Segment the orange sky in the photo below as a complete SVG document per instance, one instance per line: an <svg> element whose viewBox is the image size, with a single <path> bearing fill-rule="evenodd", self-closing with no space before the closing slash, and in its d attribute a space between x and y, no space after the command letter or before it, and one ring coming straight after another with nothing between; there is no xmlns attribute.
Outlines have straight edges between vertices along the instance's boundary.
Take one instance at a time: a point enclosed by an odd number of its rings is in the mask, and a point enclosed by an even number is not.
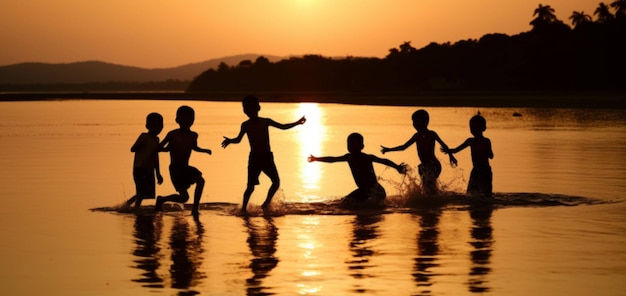
<svg viewBox="0 0 626 296"><path fill-rule="evenodd" d="M409 40L415 48L421 48L431 42L454 42L464 39L476 39L487 33L503 33L511 35L530 30L533 11L540 3L554 8L558 18L568 24L572 11L583 11L591 16L601 0L446 0L192 0L163 1L159 0L118 0L96 1L74 0L3 0L0 21L0 65L28 62L63 63L90 60L97 60L119 64L149 68L172 67L236 54L253 53L283 56L309 54L319 54L325 56L367 56L384 57L389 49Z"/></svg>

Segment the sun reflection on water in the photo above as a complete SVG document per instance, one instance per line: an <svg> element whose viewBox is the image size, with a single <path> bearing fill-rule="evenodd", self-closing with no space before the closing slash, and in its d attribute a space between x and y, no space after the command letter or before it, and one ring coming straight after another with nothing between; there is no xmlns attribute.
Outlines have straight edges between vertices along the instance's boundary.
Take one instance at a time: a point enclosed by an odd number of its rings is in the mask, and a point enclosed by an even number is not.
<svg viewBox="0 0 626 296"><path fill-rule="evenodd" d="M315 294L321 291L323 287L319 286L308 286L304 284L299 284L297 285L298 289L298 294L302 295Z"/></svg>
<svg viewBox="0 0 626 296"><path fill-rule="evenodd" d="M303 295L315 294L321 291L323 286L315 283L315 279L322 275L321 274L318 257L316 252L319 252L322 245L315 237L319 223L320 225L319 217L306 217L302 222L304 227L302 232L297 235L298 241L298 246L301 250L302 257L304 258L302 267L299 273L302 278L300 279L306 283L298 283L297 286L298 294Z"/></svg>
<svg viewBox="0 0 626 296"><path fill-rule="evenodd" d="M308 157L311 154L318 155L322 152L323 143L326 139L327 135L326 127L324 123L326 115L317 103L301 103L298 108L294 111L297 114L305 114L307 122L299 129L298 137L299 135L300 154ZM300 176L303 181L303 186L304 192L302 202L310 202L319 201L319 197L305 192L315 192L320 188L319 182L321 178L321 171L319 163L309 163L301 167Z"/></svg>

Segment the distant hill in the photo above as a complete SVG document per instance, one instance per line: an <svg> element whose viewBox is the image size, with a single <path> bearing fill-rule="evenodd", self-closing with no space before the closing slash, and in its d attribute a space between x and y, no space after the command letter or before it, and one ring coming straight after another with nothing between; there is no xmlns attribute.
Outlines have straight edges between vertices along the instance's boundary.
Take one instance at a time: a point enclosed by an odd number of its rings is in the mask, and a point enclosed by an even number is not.
<svg viewBox="0 0 626 296"><path fill-rule="evenodd" d="M272 62L281 61L284 57L254 54L244 54L208 60L203 62L193 63L171 68L162 68L150 69L113 64L99 61L87 61L71 63L60 63L56 64L46 63L22 63L4 66L0 66L0 84L56 84L60 83L67 84L73 84L103 82L156 82L172 80L190 81L203 72L211 68L215 69L223 62L230 66L237 66L242 60L250 60L254 62L259 56L263 56Z"/></svg>

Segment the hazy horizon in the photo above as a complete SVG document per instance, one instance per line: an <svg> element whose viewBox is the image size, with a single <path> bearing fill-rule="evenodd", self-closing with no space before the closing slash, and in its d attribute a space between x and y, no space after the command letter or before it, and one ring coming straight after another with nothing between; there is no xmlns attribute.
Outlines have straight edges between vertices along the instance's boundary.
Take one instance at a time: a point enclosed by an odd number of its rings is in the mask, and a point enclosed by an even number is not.
<svg viewBox="0 0 626 296"><path fill-rule="evenodd" d="M37 63L54 65L69 64L82 63L95 62L99 62L118 66L133 67L150 70L167 69L190 65L200 64L217 60L237 58L237 57L254 56L275 57L288 58L292 56L280 56L268 54L245 53L243 54L239 54L206 59L199 61L187 62L177 65L166 67L143 67L135 65L121 64L108 61L104 60L82 60L62 62L53 62L31 61L27 61L9 64L4 64L0 65L0 67L7 66L32 63ZM235 66L230 64L229 64L229 66Z"/></svg>
<svg viewBox="0 0 626 296"><path fill-rule="evenodd" d="M432 42L440 43L479 38L485 34L498 33L513 35L530 30L534 10L540 4L554 7L557 18L569 25L572 11L582 11L591 16L600 2L596 0L560 0L468 3L464 1L423 1L401 0L382 2L375 1L283 0L273 2L236 0L218 3L198 1L169 3L110 1L105 4L71 0L49 1L35 0L24 1L8 0L4 3L5 18L0 19L0 40L11 45L0 48L0 65L9 65L27 62L56 63L70 63L82 61L97 61L144 68L169 68L224 57L250 53L280 56L297 56L315 54L330 57L352 56L381 58L387 55L389 49L408 41L414 48L421 48Z"/></svg>

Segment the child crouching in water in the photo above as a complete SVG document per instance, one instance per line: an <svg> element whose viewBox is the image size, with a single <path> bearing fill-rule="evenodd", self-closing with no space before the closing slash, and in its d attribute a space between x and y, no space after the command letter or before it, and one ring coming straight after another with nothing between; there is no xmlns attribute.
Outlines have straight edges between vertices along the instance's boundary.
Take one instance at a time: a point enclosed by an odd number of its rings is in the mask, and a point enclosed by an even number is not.
<svg viewBox="0 0 626 296"><path fill-rule="evenodd" d="M403 163L399 165L390 160L381 158L370 154L363 153L364 143L364 139L362 135L358 133L353 133L348 136L347 143L348 153L342 156L330 156L318 157L310 155L308 159L309 162L317 161L330 163L335 162L348 162L352 175L358 188L352 192L342 200L342 205L345 206L362 204L368 201L377 203L383 201L386 196L385 190L379 183L373 167L374 162L395 168L398 172L402 174L406 173L406 167Z"/></svg>

